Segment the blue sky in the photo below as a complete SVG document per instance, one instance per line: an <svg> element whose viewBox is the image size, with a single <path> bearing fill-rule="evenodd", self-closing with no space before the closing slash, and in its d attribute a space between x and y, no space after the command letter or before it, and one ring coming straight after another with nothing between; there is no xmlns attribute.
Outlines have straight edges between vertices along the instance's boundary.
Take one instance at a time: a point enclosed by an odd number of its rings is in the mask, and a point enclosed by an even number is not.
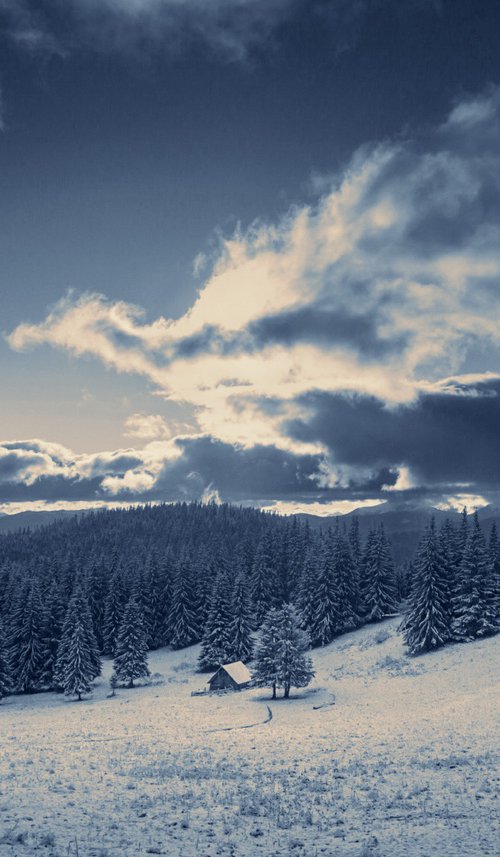
<svg viewBox="0 0 500 857"><path fill-rule="evenodd" d="M496 502L499 473L489 462L495 455L500 385L498 216L499 212L499 4L469 0L213 0L75 0L51 2L0 0L0 278L2 302L0 453L0 509L213 497L279 509L344 510L358 504L408 500L443 504Z"/></svg>

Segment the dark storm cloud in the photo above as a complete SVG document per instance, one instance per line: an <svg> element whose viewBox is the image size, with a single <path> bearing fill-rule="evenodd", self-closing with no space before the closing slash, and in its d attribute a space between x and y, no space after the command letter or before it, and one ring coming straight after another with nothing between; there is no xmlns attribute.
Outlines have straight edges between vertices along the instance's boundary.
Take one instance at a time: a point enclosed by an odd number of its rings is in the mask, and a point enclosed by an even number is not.
<svg viewBox="0 0 500 857"><path fill-rule="evenodd" d="M295 454L272 446L256 445L249 449L222 442L208 436L177 439L175 457L168 445L155 444L156 466L152 465L147 450L134 456L110 453L75 462L56 473L43 472L55 465L47 453L44 458L21 451L12 451L0 459L0 503L45 500L134 502L139 501L200 500L213 494L225 501L267 503L277 500L311 502L327 502L332 500L383 496L384 486L396 484L397 470L384 467L348 479L339 487L324 487L323 456ZM144 488L144 475L149 476L148 487Z"/></svg>
<svg viewBox="0 0 500 857"><path fill-rule="evenodd" d="M317 483L320 473L321 458L311 455L299 456L268 446L257 445L249 449L240 448L208 437L185 439L176 442L182 449L182 456L175 461L166 463L156 483L155 490L172 492L173 499L179 491L188 491L193 483L198 482L203 489L210 485L225 499L240 500L256 498L292 497L318 490Z"/></svg>
<svg viewBox="0 0 500 857"><path fill-rule="evenodd" d="M31 501L96 501L103 498L101 487L102 478L88 478L76 476L60 475L41 476L28 483L21 481L10 481L0 482L0 503Z"/></svg>
<svg viewBox="0 0 500 857"><path fill-rule="evenodd" d="M337 345L353 349L366 358L379 358L404 349L409 339L405 334L396 334L389 338L381 336L377 329L377 318L373 315L355 314L343 309L334 309L320 303L266 316L249 324L245 331L234 334L225 334L217 327L208 324L201 332L183 339L175 345L175 358L191 358L203 354L216 354L226 356L237 353L253 353L273 344L291 347L300 343L314 344L329 349Z"/></svg>
<svg viewBox="0 0 500 857"><path fill-rule="evenodd" d="M405 348L406 336L398 335L391 339L382 338L378 332L376 320L373 315L354 314L342 309L334 309L318 305L305 307L260 319L249 326L250 333L259 348L272 344L291 346L298 342L319 343L329 348L341 345L355 350L367 357L382 357L387 354Z"/></svg>
<svg viewBox="0 0 500 857"><path fill-rule="evenodd" d="M303 397L302 402L310 412L310 417L287 422L287 432L295 440L324 443L330 450L334 461L357 467L394 468L404 465L430 488L437 484L471 484L477 491L500 481L500 458L498 451L500 424L500 380L493 380L473 386L463 383L453 391L422 393L414 404L390 408L373 396L312 393Z"/></svg>

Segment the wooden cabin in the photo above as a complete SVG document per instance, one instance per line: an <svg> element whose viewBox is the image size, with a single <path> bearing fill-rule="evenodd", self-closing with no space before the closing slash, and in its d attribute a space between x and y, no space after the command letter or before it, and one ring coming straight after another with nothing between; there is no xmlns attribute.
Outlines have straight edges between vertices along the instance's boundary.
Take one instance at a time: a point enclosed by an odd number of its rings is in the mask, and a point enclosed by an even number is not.
<svg viewBox="0 0 500 857"><path fill-rule="evenodd" d="M243 662L239 661L224 665L221 665L212 677L208 681L210 692L228 690L240 690L248 686L252 677L250 671Z"/></svg>

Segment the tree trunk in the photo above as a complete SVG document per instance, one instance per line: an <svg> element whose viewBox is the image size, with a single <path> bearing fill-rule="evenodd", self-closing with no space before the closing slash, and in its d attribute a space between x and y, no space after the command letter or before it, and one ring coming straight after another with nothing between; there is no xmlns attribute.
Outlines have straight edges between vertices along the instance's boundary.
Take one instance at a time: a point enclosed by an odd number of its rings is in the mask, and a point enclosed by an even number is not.
<svg viewBox="0 0 500 857"><path fill-rule="evenodd" d="M272 699L276 699L276 683L273 683L272 688Z"/></svg>
<svg viewBox="0 0 500 857"><path fill-rule="evenodd" d="M289 699L290 685L286 683L284 686L284 698Z"/></svg>

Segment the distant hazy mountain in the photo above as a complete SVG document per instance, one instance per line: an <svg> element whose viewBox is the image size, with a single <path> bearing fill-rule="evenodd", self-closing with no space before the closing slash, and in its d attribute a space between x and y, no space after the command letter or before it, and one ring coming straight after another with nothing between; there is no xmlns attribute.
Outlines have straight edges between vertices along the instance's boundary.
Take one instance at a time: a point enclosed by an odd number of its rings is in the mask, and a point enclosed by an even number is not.
<svg viewBox="0 0 500 857"><path fill-rule="evenodd" d="M76 512L68 510L60 510L56 511L30 511L9 515L0 515L0 534L4 533L13 532L25 529L35 529L61 519L75 516Z"/></svg>

